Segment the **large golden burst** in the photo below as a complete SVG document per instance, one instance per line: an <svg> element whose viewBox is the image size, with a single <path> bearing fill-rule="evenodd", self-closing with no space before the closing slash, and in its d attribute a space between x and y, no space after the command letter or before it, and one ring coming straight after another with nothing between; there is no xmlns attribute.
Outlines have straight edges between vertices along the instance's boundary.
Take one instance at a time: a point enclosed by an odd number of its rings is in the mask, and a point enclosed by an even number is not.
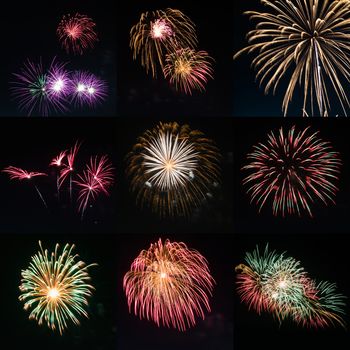
<svg viewBox="0 0 350 350"><path fill-rule="evenodd" d="M138 317L154 321L158 326L163 325L185 331L188 327L195 326L197 316L205 318L204 310L210 311L209 297L212 293L214 282L209 270L207 261L198 251L188 248L184 242L171 242L167 239L164 244L160 238L156 243L151 244L149 250L142 250L138 257L134 260L129 271L125 274L123 283L130 311L134 312Z"/></svg>
<svg viewBox="0 0 350 350"><path fill-rule="evenodd" d="M164 55L168 52L173 50L178 47L185 47L194 48L197 43L197 39L194 24L189 18L180 11L175 9L168 8L164 10L149 11L142 14L138 23L131 28L130 35L130 46L133 51L133 58L135 59L140 55L141 61L141 65L146 68L147 74L150 70L154 78L157 72L157 65L159 64L162 70L164 65Z"/></svg>
<svg viewBox="0 0 350 350"><path fill-rule="evenodd" d="M180 125L174 121L169 123L159 123L155 128L148 130L139 138L137 143L127 157L127 174L131 180L131 190L136 194L137 200L141 207L148 206L161 216L187 216L194 208L198 207L205 201L219 181L219 152L213 141L207 138L201 131L193 130L187 125Z"/></svg>
<svg viewBox="0 0 350 350"><path fill-rule="evenodd" d="M331 106L332 93L337 96L345 115L349 102L343 83L350 80L350 1L344 0L288 0L274 1L260 0L268 8L268 12L260 12L250 11L246 12L252 20L257 20L256 28L247 34L249 45L235 54L234 59L243 53L257 53L251 65L257 70L256 78L265 86L266 95L272 89L274 93L282 79L291 74L284 97L282 108L286 116L298 83L303 97L302 116L315 115L328 116ZM332 92L328 90L332 88Z"/></svg>
<svg viewBox="0 0 350 350"><path fill-rule="evenodd" d="M87 271L89 267L96 265L96 264L85 265L84 261L76 261L77 255L72 255L73 245L66 244L61 254L59 252L59 246L57 243L54 252L50 253L42 248L41 242L39 240L40 251L32 257L32 261L27 269L22 270L22 279L20 289L22 293L18 299L24 302L24 310L32 309L29 319L35 319L39 325L46 323L48 327L54 330L58 329L61 335L68 326L68 321L72 321L75 325L80 325L79 316L89 317L86 309L88 302L87 298L92 295L93 286L88 283L90 277Z"/></svg>

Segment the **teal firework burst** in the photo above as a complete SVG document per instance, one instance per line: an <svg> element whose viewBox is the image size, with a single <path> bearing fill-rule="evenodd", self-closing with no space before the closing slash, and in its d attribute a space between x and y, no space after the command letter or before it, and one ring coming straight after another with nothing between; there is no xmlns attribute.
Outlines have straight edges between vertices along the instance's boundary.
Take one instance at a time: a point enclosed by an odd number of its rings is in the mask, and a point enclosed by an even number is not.
<svg viewBox="0 0 350 350"><path fill-rule="evenodd" d="M59 244L56 244L55 250L50 255L48 250L42 248L41 242L39 240L40 251L32 257L32 260L28 268L21 271L22 279L19 288L22 293L18 299L24 302L24 310L32 309L28 319L35 319L39 325L46 323L48 327L55 331L57 328L61 335L68 326L70 320L76 325L80 325L79 316L89 317L86 308L88 305L88 299L92 294L93 286L89 284L90 277L87 271L89 267L97 264L86 265L83 261L77 261L78 255L73 255L72 252L75 246L67 244L63 248L62 253L59 253Z"/></svg>

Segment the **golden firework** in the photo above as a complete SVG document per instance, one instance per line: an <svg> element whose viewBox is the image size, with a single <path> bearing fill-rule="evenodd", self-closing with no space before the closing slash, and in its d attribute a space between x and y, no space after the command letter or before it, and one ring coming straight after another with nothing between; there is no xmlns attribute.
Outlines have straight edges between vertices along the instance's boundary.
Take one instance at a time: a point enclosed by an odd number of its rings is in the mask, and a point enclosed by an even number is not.
<svg viewBox="0 0 350 350"><path fill-rule="evenodd" d="M202 205L212 194L214 188L219 184L219 152L213 141L207 138L201 131L193 130L187 125L180 125L174 121L170 123L160 123L155 128L148 130L139 138L137 143L127 157L127 174L131 181L131 189L136 195L137 201L141 207L147 206L151 208L161 216L186 216L194 209Z"/></svg>
<svg viewBox="0 0 350 350"><path fill-rule="evenodd" d="M166 53L173 50L178 47L188 47L193 48L197 45L197 40L194 23L179 10L169 8L165 10L148 11L142 14L138 23L131 28L130 35L130 46L133 52L133 58L136 59L139 55L141 59L141 65L146 68L147 74L150 70L155 78L157 71L157 65L159 64L162 70L164 65L164 57Z"/></svg>
<svg viewBox="0 0 350 350"><path fill-rule="evenodd" d="M252 60L252 65L257 71L256 77L265 88L266 95L271 89L275 92L282 79L290 75L283 101L282 108L286 116L297 86L299 84L303 98L302 110L303 116L313 115L328 116L331 106L332 94L337 97L344 113L349 105L349 101L343 83L350 80L350 1L340 0L306 0L272 1L260 0L268 8L268 12L249 11L245 13L253 20L257 20L256 28L248 33L247 37L249 45L235 54L234 59L243 53L256 53L256 57ZM333 90L331 94L329 91L331 86ZM316 106L318 111L314 111Z"/></svg>

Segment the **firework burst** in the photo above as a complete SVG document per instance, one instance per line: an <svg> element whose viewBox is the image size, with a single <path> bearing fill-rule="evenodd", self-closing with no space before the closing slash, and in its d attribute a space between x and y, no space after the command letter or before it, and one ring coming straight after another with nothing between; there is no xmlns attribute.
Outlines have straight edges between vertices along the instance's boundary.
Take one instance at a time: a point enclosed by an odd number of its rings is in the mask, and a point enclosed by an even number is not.
<svg viewBox="0 0 350 350"><path fill-rule="evenodd" d="M167 239L163 245L160 238L157 243L152 244L148 250L143 250L131 265L131 269L125 274L123 283L126 294L130 312L132 310L138 317L154 321L158 326L162 325L175 328L183 331L195 325L197 316L204 319L204 310L210 311L209 297L212 293L214 281L210 274L207 261L198 251L190 249L183 243L171 242Z"/></svg>
<svg viewBox="0 0 350 350"><path fill-rule="evenodd" d="M82 55L86 50L94 48L95 45L98 39L95 29L96 25L94 21L90 18L88 16L77 13L78 14L72 15L68 14L63 17L57 29L57 34L62 47L68 54L72 53L76 55Z"/></svg>
<svg viewBox="0 0 350 350"><path fill-rule="evenodd" d="M30 314L29 319L35 319L39 325L46 323L48 327L55 331L57 328L61 335L68 326L68 321L72 321L76 326L80 324L78 317L81 316L89 317L86 309L88 302L87 298L91 296L93 288L88 282L90 279L87 269L98 264L85 265L84 261L76 261L79 255L72 255L73 245L66 244L61 254L59 251L59 246L57 243L54 252L50 253L42 248L41 242L39 240L40 251L32 257L32 260L28 268L22 271L22 278L20 288L21 293L19 300L24 302L24 310L32 309Z"/></svg>
<svg viewBox="0 0 350 350"><path fill-rule="evenodd" d="M253 20L257 20L256 28L248 33L248 41L250 45L237 53L234 57L246 52L250 53L257 52L252 64L257 71L257 77L261 84L266 84L265 93L276 90L281 80L291 73L283 101L283 111L286 116L298 82L303 95L303 115L308 115L307 110L311 108L311 115L314 115L314 108L316 103L320 116L328 116L330 108L330 95L327 87L331 85L344 111L350 105L341 79L350 80L350 47L349 43L350 21L350 2L341 0L332 1L308 0L272 1L263 0L262 3L268 8L268 12L261 13L253 11L245 12Z"/></svg>
<svg viewBox="0 0 350 350"><path fill-rule="evenodd" d="M281 323L285 318L290 318L299 324L308 327L327 327L333 324L339 324L345 326L342 317L345 297L338 293L337 294L336 285L328 282L316 282L310 278L301 266L300 262L290 257L285 257L285 253L279 254L269 250L267 245L264 252L260 254L258 247L251 253L247 253L245 259L247 265L243 264L238 265L235 270L238 274L237 278L238 292L242 301L259 314L262 312L271 312Z"/></svg>
<svg viewBox="0 0 350 350"><path fill-rule="evenodd" d="M170 83L175 85L176 89L186 93L191 94L193 90L197 90L204 91L208 78L213 78L213 70L209 61L211 58L206 51L196 51L189 48L179 49L166 55L166 64L164 67L164 76L169 79Z"/></svg>
<svg viewBox="0 0 350 350"><path fill-rule="evenodd" d="M114 180L114 169L112 165L109 161L107 156L102 156L101 158L95 157L90 157L90 164L88 164L82 175L78 175L78 180L74 181L80 188L78 196L78 209L82 214L82 219L85 211L90 200L94 200L102 191L105 195L109 195L108 188L113 184Z"/></svg>
<svg viewBox="0 0 350 350"><path fill-rule="evenodd" d="M164 54L179 47L184 47L195 48L197 41L194 25L190 19L179 10L167 8L169 9L143 13L138 23L130 30L130 46L133 51L133 58L141 57L141 65L146 68L147 74L150 70L154 78L156 75L158 63L163 69L164 61Z"/></svg>
<svg viewBox="0 0 350 350"><path fill-rule="evenodd" d="M17 180L21 181L25 180L29 181L35 177L42 176L47 176L47 174L46 173L36 172L29 172L23 169L17 167L9 166L2 170L4 172L8 174L11 180ZM38 188L35 184L33 184L35 189L44 205L47 209L47 205L45 200L42 194Z"/></svg>
<svg viewBox="0 0 350 350"><path fill-rule="evenodd" d="M33 114L41 116L47 116L53 113L63 112L67 110L67 100L69 81L68 73L65 69L65 63L60 63L53 59L48 70L45 69L41 59L39 63L37 63L27 60L27 61L22 68L20 73L13 73L17 80L12 82L11 90L14 100L18 101L19 109L27 112L29 116Z"/></svg>
<svg viewBox="0 0 350 350"><path fill-rule="evenodd" d="M335 203L334 198L338 189L336 185L340 171L341 161L338 153L333 151L332 146L318 137L318 132L310 133L308 128L298 132L294 126L286 134L281 127L277 135L271 132L266 143L260 143L253 148L253 152L248 154L249 164L241 168L252 173L243 180L244 185L249 185L248 193L251 197L251 202L255 202L259 206L259 211L272 200L272 210L274 215L291 215L296 214L301 216L302 212L307 212L312 218L311 204L320 201L326 205L330 202Z"/></svg>
<svg viewBox="0 0 350 350"><path fill-rule="evenodd" d="M87 104L92 107L105 100L107 96L107 86L106 82L100 79L93 74L88 72L82 71L75 71L72 76L72 89L71 98L74 103L79 106L83 106Z"/></svg>
<svg viewBox="0 0 350 350"><path fill-rule="evenodd" d="M131 188L137 197L137 202L142 206L149 206L161 216L178 215L182 216L190 213L193 207L198 207L206 200L208 195L219 182L219 168L218 163L219 155L218 150L211 140L205 137L203 133L197 130L191 130L188 125L181 126L176 123L160 123L157 127L144 133L127 157L128 164L127 174L131 179Z"/></svg>

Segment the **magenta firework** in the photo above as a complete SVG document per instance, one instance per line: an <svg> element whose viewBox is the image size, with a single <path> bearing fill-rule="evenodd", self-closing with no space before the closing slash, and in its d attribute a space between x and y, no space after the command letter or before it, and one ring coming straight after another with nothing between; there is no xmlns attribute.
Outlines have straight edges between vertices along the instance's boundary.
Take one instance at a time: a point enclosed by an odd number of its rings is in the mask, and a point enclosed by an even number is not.
<svg viewBox="0 0 350 350"><path fill-rule="evenodd" d="M72 75L72 90L71 97L72 95L72 100L76 105L81 106L87 105L94 106L103 101L107 96L107 87L106 82L100 79L93 74L85 71L75 71Z"/></svg>
<svg viewBox="0 0 350 350"><path fill-rule="evenodd" d="M27 60L21 69L20 73L14 73L15 81L11 82L11 89L14 99L18 104L20 110L24 111L29 115L47 116L53 114L58 114L69 111L70 103L83 107L85 106L93 108L107 98L107 83L90 72L82 71L69 72L66 67L67 64L54 59L46 70L41 60L37 63Z"/></svg>
<svg viewBox="0 0 350 350"><path fill-rule="evenodd" d="M82 55L86 50L94 48L95 45L98 40L98 37L95 31L96 24L90 17L78 13L74 15L68 14L64 16L58 26L57 30L57 34L62 47L65 49L68 54L72 53L76 55Z"/></svg>
<svg viewBox="0 0 350 350"><path fill-rule="evenodd" d="M63 84L58 91L54 91L57 81L54 81L55 71L59 71L62 76L66 75L64 68L64 64L52 61L49 71L45 69L41 60L37 63L27 60L21 69L20 73L14 73L16 80L12 82L11 90L14 98L18 103L20 110L26 111L28 115L36 114L44 116L47 116L53 112L61 112L66 110L66 102L65 95L62 93L63 89Z"/></svg>
<svg viewBox="0 0 350 350"><path fill-rule="evenodd" d="M338 189L337 185L340 168L342 163L338 152L333 151L331 144L319 138L318 132L311 133L308 127L298 132L294 126L286 132L281 127L276 135L272 130L269 134L267 142L255 145L252 152L247 157L250 162L241 169L251 172L242 182L249 187L247 192L250 196L252 201L259 207L259 212L266 205L271 203L273 214L277 216L296 215L301 216L304 211L312 217L312 205L319 202L326 205L330 202L335 203L335 196Z"/></svg>

